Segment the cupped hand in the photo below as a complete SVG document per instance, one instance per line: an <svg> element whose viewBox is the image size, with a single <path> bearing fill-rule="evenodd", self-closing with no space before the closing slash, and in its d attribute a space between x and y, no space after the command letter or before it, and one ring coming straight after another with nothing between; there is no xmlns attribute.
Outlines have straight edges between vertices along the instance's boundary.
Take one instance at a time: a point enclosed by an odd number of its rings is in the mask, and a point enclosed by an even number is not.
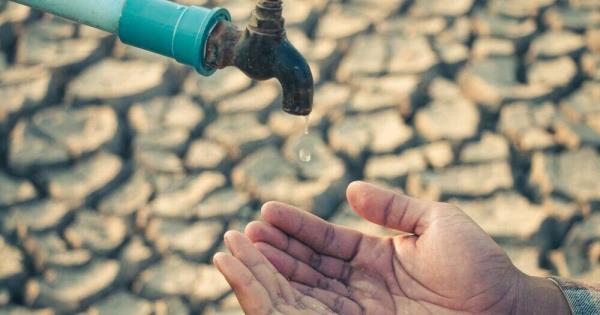
<svg viewBox="0 0 600 315"><path fill-rule="evenodd" d="M225 234L225 243L232 254L218 253L213 258L214 263L233 289L240 304L246 314L291 314L295 315L312 314L332 314L331 310L316 299L293 288L289 281L285 278L272 265L252 244L247 237L237 231L230 231Z"/></svg>
<svg viewBox="0 0 600 315"><path fill-rule="evenodd" d="M313 215L281 203L271 202L262 207L262 221L251 222L246 228L245 236L239 233L226 235L226 244L234 255L218 254L215 263L232 286L246 314L294 313L385 314L444 314L448 313L491 314L507 314L515 312L526 276L517 269L503 251L484 231L459 209L448 204L422 201L388 191L360 181L348 186L347 197L352 208L365 219L400 232L396 237L382 237L367 235L354 230L329 223Z"/></svg>

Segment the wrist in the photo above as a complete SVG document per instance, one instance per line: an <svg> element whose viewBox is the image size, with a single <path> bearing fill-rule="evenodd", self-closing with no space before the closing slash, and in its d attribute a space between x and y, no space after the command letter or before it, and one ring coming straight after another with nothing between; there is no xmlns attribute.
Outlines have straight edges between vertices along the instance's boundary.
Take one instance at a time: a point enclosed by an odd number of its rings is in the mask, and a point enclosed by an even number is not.
<svg viewBox="0 0 600 315"><path fill-rule="evenodd" d="M552 280L540 277L529 276L524 274L519 283L518 293L514 305L512 314L539 314L548 315L557 314L555 315L571 314L568 303L559 287Z"/></svg>

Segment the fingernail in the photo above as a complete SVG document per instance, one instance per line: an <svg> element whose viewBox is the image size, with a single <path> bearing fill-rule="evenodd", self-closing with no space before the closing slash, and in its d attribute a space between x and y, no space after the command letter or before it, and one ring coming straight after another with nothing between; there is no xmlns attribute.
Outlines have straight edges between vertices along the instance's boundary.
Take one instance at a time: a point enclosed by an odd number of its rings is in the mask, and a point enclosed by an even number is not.
<svg viewBox="0 0 600 315"><path fill-rule="evenodd" d="M218 253L214 253L216 254L214 255L212 260L215 265L218 259L218 256L221 256L225 254L222 252L216 252Z"/></svg>
<svg viewBox="0 0 600 315"><path fill-rule="evenodd" d="M229 247L229 239L232 232L233 231L227 231L224 235L224 242L227 247Z"/></svg>
<svg viewBox="0 0 600 315"><path fill-rule="evenodd" d="M222 258L219 258L225 255L224 254L223 252L217 252L213 257L212 262L215 267L216 267L220 272L221 268L220 262Z"/></svg>

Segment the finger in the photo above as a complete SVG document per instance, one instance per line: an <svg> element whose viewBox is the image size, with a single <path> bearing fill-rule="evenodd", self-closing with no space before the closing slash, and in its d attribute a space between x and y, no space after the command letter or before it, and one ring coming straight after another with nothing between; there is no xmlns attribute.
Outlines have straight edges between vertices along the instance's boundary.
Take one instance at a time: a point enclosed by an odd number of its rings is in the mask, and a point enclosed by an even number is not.
<svg viewBox="0 0 600 315"><path fill-rule="evenodd" d="M269 314L271 303L270 297L265 289L245 265L232 255L224 253L217 253L213 259L213 263L224 276L226 280L232 288L242 308L246 314Z"/></svg>
<svg viewBox="0 0 600 315"><path fill-rule="evenodd" d="M291 288L285 279L279 273L275 268L252 244L249 239L239 232L235 231L230 231L224 234L225 243L234 256L244 264L265 289L273 301L279 298L284 298L288 302L293 302L294 300Z"/></svg>
<svg viewBox="0 0 600 315"><path fill-rule="evenodd" d="M347 198L350 205L359 215L368 220L377 224L401 231L420 235L428 225L430 220L431 209L435 208L436 204L432 202L423 201L387 190L378 187L364 182L353 182L348 186L347 193Z"/></svg>
<svg viewBox="0 0 600 315"><path fill-rule="evenodd" d="M281 255L286 254L306 264L325 276L339 280L343 282L347 280L351 269L350 263L346 261L326 255L322 255L314 251L307 246L293 238L289 237L278 229L266 222L260 221L254 221L247 225L245 233L253 243L263 242L268 244L279 250L277 254ZM295 263L292 258L285 260L290 263Z"/></svg>
<svg viewBox="0 0 600 315"><path fill-rule="evenodd" d="M339 314L363 314L361 307L357 303L346 297L333 292L317 288L310 287L296 282L292 282L291 285L297 290L301 293L312 297L316 299L322 303L330 308L334 313Z"/></svg>
<svg viewBox="0 0 600 315"><path fill-rule="evenodd" d="M355 256L358 251L363 235L356 231L341 226L337 226L309 213L285 204L276 202L268 202L262 208L261 212L264 219L271 224L292 237L305 244L317 252L342 259L346 260L350 260Z"/></svg>
<svg viewBox="0 0 600 315"><path fill-rule="evenodd" d="M285 277L291 281L299 282L312 287L318 287L323 289L330 290L342 295L347 296L349 292L346 287L341 281L324 276L306 264L275 248L268 244L259 242L254 244L254 245L268 260L272 262L275 267Z"/></svg>

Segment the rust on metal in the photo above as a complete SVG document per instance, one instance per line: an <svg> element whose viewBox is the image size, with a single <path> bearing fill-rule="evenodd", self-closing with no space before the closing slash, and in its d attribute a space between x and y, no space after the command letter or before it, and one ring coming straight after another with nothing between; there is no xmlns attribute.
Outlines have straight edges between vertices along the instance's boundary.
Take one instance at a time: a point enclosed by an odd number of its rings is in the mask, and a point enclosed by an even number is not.
<svg viewBox="0 0 600 315"><path fill-rule="evenodd" d="M281 0L259 0L246 29L242 31L238 30L231 22L225 21L220 22L211 33L206 46L205 59L207 66L218 69L233 65L238 68L251 78L257 80L264 80L275 78L280 82L283 92L282 108L285 112L295 115L307 115L312 111L313 95L313 76L307 62L292 44L288 41L285 31Z"/></svg>

